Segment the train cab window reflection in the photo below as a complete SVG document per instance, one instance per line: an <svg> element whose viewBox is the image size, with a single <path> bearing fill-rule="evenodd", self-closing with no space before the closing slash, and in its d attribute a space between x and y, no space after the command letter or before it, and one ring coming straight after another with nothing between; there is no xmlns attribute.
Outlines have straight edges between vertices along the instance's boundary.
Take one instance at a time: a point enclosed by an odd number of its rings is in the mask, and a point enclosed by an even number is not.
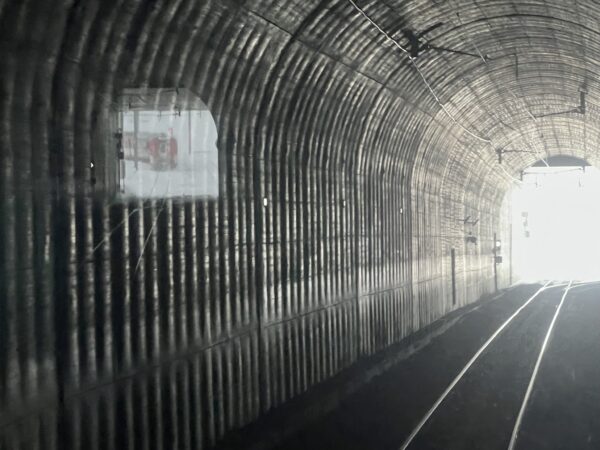
<svg viewBox="0 0 600 450"><path fill-rule="evenodd" d="M120 98L119 127L117 134L119 141L117 145L119 149L118 176L120 191L123 196L132 196L146 198L162 198L186 196L214 198L218 197L218 167L217 128L211 113L201 99L184 89L127 89Z"/></svg>

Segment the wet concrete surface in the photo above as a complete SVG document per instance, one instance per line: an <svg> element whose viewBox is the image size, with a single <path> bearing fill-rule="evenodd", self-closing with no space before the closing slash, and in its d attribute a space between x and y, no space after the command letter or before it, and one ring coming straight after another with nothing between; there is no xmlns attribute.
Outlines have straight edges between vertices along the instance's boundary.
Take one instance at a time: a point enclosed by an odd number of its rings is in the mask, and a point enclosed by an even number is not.
<svg viewBox="0 0 600 450"><path fill-rule="evenodd" d="M338 409L292 437L277 448L284 449L398 449L430 408L469 360L502 323L534 293L540 286L518 286L494 301L485 303L465 316L455 325L418 353L394 367L346 399ZM492 343L449 394L410 444L409 449L507 449L514 424L544 338L563 293L563 288L554 288L543 292L526 307ZM527 407L517 443L517 449L600 449L600 286L573 289L567 297L543 360L530 402Z"/></svg>

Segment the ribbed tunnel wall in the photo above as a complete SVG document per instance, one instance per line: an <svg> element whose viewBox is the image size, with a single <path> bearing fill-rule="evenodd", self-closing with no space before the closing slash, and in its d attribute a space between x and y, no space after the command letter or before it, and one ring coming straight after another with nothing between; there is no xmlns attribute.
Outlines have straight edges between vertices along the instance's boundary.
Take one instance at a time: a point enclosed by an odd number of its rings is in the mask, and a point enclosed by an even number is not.
<svg viewBox="0 0 600 450"><path fill-rule="evenodd" d="M405 55L391 44L348 0L156 1L0 1L0 169L0 448L208 448L224 436L354 363L395 343L450 311L494 290L492 246L495 231L505 244L510 236L505 195L511 176L539 158L539 154L507 154L502 171L496 160L495 147L524 145L544 155L558 153L585 154L598 137L592 89L598 43L595 5L580 1L574 11L559 2L508 2L358 1L375 22L395 37L403 26L420 29L443 20L435 38L447 46L473 51L472 41L493 59L430 53L418 58L419 67L455 121L444 112ZM108 127L115 98L126 87L187 87L207 104L219 129L219 200L121 200L111 184L112 137ZM559 112L577 103L582 82L590 92L586 116L571 113L533 120L530 113ZM453 305L450 250L456 250L456 301ZM507 286L509 270L506 258L499 275L500 287ZM479 239L476 245L465 243L469 232Z"/></svg>

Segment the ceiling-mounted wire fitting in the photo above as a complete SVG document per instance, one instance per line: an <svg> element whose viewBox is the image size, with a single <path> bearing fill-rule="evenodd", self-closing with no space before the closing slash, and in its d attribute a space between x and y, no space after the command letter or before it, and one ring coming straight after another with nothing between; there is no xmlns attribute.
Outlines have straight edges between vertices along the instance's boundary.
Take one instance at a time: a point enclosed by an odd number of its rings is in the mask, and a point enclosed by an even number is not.
<svg viewBox="0 0 600 450"><path fill-rule="evenodd" d="M489 55L481 55L477 53L468 52L463 50L453 49L445 47L433 45L424 39L424 36L444 25L441 21L418 33L410 29L403 29L402 32L408 43L408 49L411 57L416 59L424 52L428 50L457 54L477 58L482 58L486 62L490 60Z"/></svg>
<svg viewBox="0 0 600 450"><path fill-rule="evenodd" d="M560 115L567 114L582 114L582 115L586 113L586 91L582 90L580 92L580 102L579 106L563 111L556 112L543 114L535 116L535 118L541 118Z"/></svg>
<svg viewBox="0 0 600 450"><path fill-rule="evenodd" d="M375 23L363 9L356 4L354 0L348 0L351 5L374 27L393 45L408 56L409 60L419 75L429 91L441 109L449 118L453 122L467 134L484 143L492 147L492 140L487 137L478 135L467 128L454 117L441 101L416 62L416 58L412 56L410 51L404 47L397 41L393 38L376 23ZM521 183L521 180L515 177L506 170L503 166L499 166L505 175L514 182ZM486 65L488 62L476 46L477 52Z"/></svg>
<svg viewBox="0 0 600 450"><path fill-rule="evenodd" d="M389 41L400 50L407 55L411 63L418 73L429 91L432 95L436 102L448 117L458 126L471 136L479 140L488 144L491 144L491 139L474 133L462 124L452 115L441 101L417 64L415 59L411 54L411 52L394 39L367 15L364 10L355 3L354 0L348 0L351 5Z"/></svg>
<svg viewBox="0 0 600 450"><path fill-rule="evenodd" d="M462 224L474 226L479 222L479 218L478 218L471 220L471 216L468 216L463 219L460 219L458 220L464 223Z"/></svg>
<svg viewBox="0 0 600 450"><path fill-rule="evenodd" d="M534 151L524 150L517 150L509 149L497 148L496 151L498 159L498 164L502 164L503 160L502 155L508 153L521 153L534 154L538 154Z"/></svg>

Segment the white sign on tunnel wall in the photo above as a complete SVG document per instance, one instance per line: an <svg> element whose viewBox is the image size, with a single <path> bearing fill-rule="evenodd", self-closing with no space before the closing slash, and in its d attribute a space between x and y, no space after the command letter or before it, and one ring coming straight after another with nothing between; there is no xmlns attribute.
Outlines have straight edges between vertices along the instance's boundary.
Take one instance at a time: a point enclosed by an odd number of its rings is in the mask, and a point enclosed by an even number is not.
<svg viewBox="0 0 600 450"><path fill-rule="evenodd" d="M118 165L118 178L122 195L145 198L198 197L216 198L218 194L218 165L217 130L213 117L201 100L183 89L159 90L136 90L128 89L121 101L122 108L119 114L121 148Z"/></svg>

